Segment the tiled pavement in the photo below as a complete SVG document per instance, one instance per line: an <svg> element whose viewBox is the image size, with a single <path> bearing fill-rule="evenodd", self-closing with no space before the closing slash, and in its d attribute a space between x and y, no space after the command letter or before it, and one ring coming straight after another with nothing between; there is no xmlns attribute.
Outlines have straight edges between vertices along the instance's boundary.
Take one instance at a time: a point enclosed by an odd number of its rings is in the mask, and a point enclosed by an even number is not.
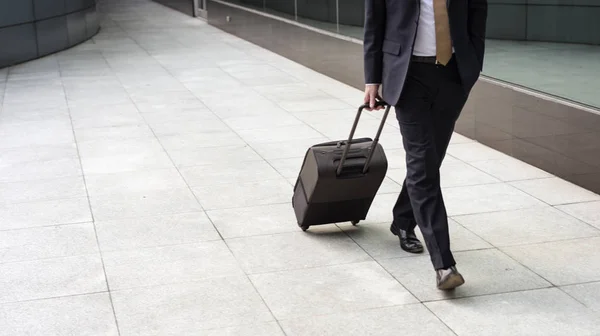
<svg viewBox="0 0 600 336"><path fill-rule="evenodd" d="M383 137L391 168L367 221L356 227L346 224L316 227L303 234L296 225L290 205L293 180L307 145L345 136L361 95L358 91L209 26L146 0L102 2L103 31L92 41L53 56L0 71L0 335L12 335L418 335L600 335L600 197L456 134L443 170L443 182L451 223L453 249L468 283L450 296L434 290L434 276L427 256L408 256L388 232L390 213L403 173L401 140L392 118ZM360 135L374 131L378 116L366 115Z"/></svg>

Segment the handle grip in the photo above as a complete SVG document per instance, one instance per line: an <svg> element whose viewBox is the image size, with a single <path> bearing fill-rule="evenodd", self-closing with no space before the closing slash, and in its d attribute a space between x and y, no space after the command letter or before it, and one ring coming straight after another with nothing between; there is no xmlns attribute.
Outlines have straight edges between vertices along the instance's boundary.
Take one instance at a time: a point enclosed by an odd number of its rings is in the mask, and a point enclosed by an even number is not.
<svg viewBox="0 0 600 336"><path fill-rule="evenodd" d="M377 100L375 106L376 107L386 107L384 114L377 132L372 144L371 150L370 150L362 172L364 173L367 171L373 155L373 153L379 141L380 136L385 125L385 122L389 113L391 106L382 100ZM336 173L338 176L341 172L351 146L351 143L363 110L371 106L368 104L364 104L359 107L352 127L338 167Z"/></svg>

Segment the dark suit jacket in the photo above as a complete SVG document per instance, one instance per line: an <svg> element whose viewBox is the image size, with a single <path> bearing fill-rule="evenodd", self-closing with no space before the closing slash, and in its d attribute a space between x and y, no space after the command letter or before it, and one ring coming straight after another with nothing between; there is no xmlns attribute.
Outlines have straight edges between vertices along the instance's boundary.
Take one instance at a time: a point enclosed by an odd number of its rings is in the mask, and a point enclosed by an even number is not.
<svg viewBox="0 0 600 336"><path fill-rule="evenodd" d="M365 0L366 13L364 35L364 60L365 82L382 84L382 99L391 104L396 106L403 88L416 36L420 7L420 0ZM476 82L482 69L484 54L485 33L487 17L487 0L448 0L448 9L453 46L463 86L467 94Z"/></svg>

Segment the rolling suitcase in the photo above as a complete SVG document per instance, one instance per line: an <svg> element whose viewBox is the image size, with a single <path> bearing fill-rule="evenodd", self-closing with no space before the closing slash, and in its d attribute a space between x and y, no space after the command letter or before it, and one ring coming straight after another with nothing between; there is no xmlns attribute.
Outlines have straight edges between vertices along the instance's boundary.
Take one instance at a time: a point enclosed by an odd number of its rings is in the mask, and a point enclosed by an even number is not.
<svg viewBox="0 0 600 336"><path fill-rule="evenodd" d="M386 175L388 164L383 148L378 142L391 106L387 105L375 138L364 138L354 139L354 135L365 104L358 109L348 140L327 142L311 146L306 153L301 169L294 188L292 203L299 227L305 232L311 225L318 225L351 221L355 225L361 220L365 219L374 198ZM385 102L377 102L381 106L385 106Z"/></svg>

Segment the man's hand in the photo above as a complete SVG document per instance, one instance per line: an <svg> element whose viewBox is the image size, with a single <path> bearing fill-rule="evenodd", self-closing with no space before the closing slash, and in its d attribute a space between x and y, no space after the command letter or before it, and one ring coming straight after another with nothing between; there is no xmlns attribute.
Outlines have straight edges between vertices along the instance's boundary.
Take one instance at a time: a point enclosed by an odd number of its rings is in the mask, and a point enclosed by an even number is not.
<svg viewBox="0 0 600 336"><path fill-rule="evenodd" d="M364 103L369 105L370 106L366 109L370 111L375 110L379 110L383 108L382 106L376 106L377 99L379 98L378 92L379 90L379 85L377 84L368 84L365 86L365 90Z"/></svg>

